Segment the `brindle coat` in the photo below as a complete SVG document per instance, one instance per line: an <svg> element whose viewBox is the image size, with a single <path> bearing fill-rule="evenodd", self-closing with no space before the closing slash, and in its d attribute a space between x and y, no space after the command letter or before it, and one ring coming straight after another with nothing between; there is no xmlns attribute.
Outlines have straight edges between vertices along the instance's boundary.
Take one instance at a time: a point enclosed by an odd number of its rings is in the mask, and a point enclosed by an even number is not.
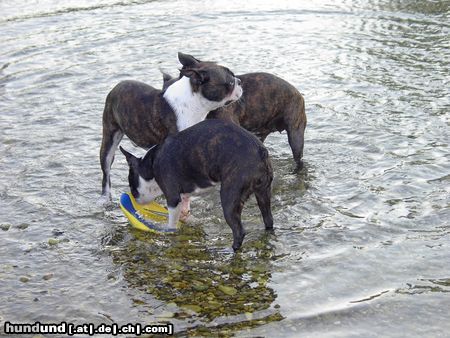
<svg viewBox="0 0 450 338"><path fill-rule="evenodd" d="M107 96L103 114L103 134L100 152L100 163L103 174L102 187L102 195L108 198L110 194L110 171L114 158L115 151L124 135L128 136L131 141L138 146L145 148L161 143L165 138L178 132L177 123L177 117L173 109L164 97L164 91L156 89L144 83L136 81L122 81L114 87ZM193 92L198 92L206 99L212 102L218 102L227 97L232 89L230 80L235 79L234 74L227 68L211 62L200 62L190 55L179 53L178 57L183 67L181 74L189 78Z"/></svg>
<svg viewBox="0 0 450 338"><path fill-rule="evenodd" d="M241 80L243 90L243 94L240 100L230 105L214 110L208 114L208 118L218 118L231 120L253 133L263 142L268 135L276 131L287 131L288 139L298 171L303 168L303 160L304 136L307 120L305 112L305 102L303 97L296 88L284 80L272 74L260 72L255 73L251 73L235 76ZM163 73L164 89L171 85L176 80L167 74Z"/></svg>

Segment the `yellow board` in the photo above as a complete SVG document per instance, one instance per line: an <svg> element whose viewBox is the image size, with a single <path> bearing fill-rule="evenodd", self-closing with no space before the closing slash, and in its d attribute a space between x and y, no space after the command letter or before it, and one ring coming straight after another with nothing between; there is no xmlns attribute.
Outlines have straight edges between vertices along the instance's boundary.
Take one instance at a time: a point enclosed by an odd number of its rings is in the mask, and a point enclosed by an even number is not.
<svg viewBox="0 0 450 338"><path fill-rule="evenodd" d="M166 208L154 201L145 205L138 204L131 193L123 193L120 198L120 206L125 215L133 227L143 231L149 231L161 233L172 233L178 231L175 229L169 229L164 226L164 223L167 224L168 218L168 212ZM180 226L180 222L177 223L177 228Z"/></svg>

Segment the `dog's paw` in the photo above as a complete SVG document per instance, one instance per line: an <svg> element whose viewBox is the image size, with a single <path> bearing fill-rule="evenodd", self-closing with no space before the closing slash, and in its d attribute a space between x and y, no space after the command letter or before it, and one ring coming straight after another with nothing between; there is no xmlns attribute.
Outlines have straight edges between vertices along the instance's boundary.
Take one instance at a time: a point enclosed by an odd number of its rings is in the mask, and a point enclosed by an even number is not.
<svg viewBox="0 0 450 338"><path fill-rule="evenodd" d="M105 208L112 204L111 195L101 195L101 197L97 200L96 205L99 207L103 207Z"/></svg>
<svg viewBox="0 0 450 338"><path fill-rule="evenodd" d="M181 221L184 223L185 223L189 220L191 216L191 211L189 210L185 210L187 211L181 211L180 220Z"/></svg>

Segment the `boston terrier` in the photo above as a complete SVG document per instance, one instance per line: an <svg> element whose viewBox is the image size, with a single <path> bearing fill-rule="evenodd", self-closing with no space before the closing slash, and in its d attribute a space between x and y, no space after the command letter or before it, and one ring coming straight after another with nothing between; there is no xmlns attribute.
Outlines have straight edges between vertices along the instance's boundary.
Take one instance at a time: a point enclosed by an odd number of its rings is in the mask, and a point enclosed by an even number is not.
<svg viewBox="0 0 450 338"><path fill-rule="evenodd" d="M286 81L272 74L264 73L251 73L235 76L242 81L243 95L239 102L225 107L219 108L209 113L207 118L216 118L229 119L258 136L262 142L271 132L287 130L288 139L296 165L296 171L303 169L303 162L304 134L307 120L305 112L305 104L304 99L297 89ZM178 78L172 78L169 74L163 72L163 90L170 87Z"/></svg>
<svg viewBox="0 0 450 338"><path fill-rule="evenodd" d="M100 161L103 174L102 187L102 201L109 201L111 196L110 172L116 149L125 134L136 145L147 149L153 145L160 143L167 137L204 120L209 111L216 109L239 99L242 94L242 88L240 82L229 69L212 62L201 62L188 54L178 53L178 58L183 67L180 72L180 78L164 91L158 90L144 83L133 81L123 81L116 85L107 96L103 116L103 134L100 152Z"/></svg>
<svg viewBox="0 0 450 338"><path fill-rule="evenodd" d="M245 201L254 193L267 230L273 229L273 219L271 211L271 185L273 178L272 166L266 149L256 137L244 129L231 122L217 119L208 119L165 139L163 143L150 149L143 158L138 158L120 147L129 165L129 183L131 192L138 203L146 204L162 193L166 197L169 213L168 228L175 228L184 206L185 197L199 190L221 183L220 194L224 216L233 233L233 250L238 250L242 244L245 233L241 223L241 213Z"/></svg>

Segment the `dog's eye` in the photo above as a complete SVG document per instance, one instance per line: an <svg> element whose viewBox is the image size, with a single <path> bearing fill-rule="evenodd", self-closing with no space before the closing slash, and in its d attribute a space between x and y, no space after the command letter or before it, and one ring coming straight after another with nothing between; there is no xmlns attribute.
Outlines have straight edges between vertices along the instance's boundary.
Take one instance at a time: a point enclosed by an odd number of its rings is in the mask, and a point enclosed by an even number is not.
<svg viewBox="0 0 450 338"><path fill-rule="evenodd" d="M234 87L235 81L233 80L231 81L227 84L230 88Z"/></svg>

